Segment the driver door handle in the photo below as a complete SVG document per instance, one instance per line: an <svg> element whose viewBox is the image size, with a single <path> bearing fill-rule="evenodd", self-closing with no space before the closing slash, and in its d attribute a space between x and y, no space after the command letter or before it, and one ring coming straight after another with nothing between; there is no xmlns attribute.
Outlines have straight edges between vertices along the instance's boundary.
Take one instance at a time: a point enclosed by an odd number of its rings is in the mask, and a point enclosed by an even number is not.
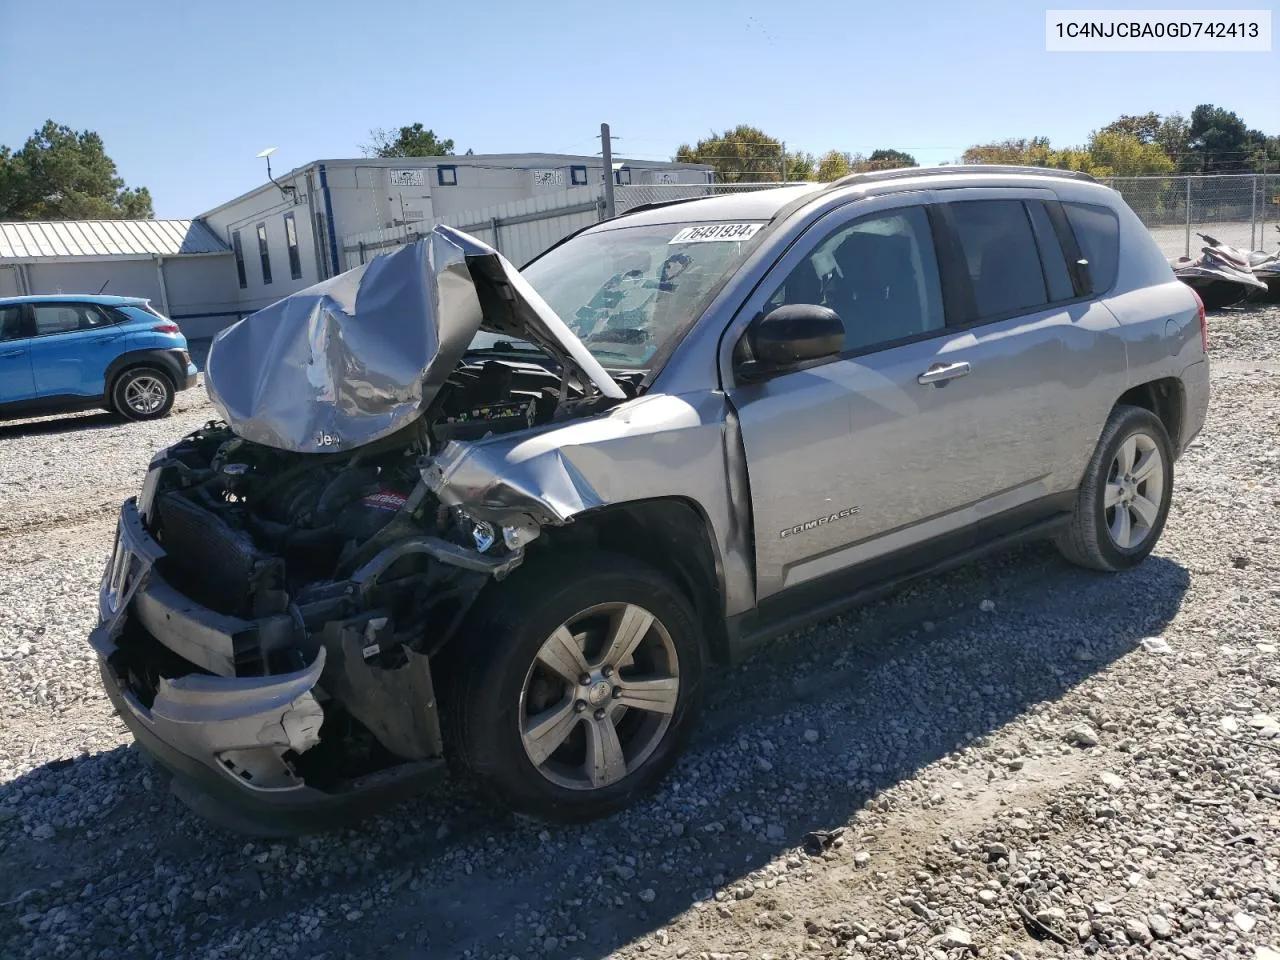
<svg viewBox="0 0 1280 960"><path fill-rule="evenodd" d="M943 384L950 380L968 375L971 371L971 365L967 362L957 362L948 364L937 363L930 366L928 370L918 376L917 381L920 385Z"/></svg>
<svg viewBox="0 0 1280 960"><path fill-rule="evenodd" d="M25 354L25 350L20 349L18 350L11 350L0 353L0 358L12 358L21 356Z"/></svg>

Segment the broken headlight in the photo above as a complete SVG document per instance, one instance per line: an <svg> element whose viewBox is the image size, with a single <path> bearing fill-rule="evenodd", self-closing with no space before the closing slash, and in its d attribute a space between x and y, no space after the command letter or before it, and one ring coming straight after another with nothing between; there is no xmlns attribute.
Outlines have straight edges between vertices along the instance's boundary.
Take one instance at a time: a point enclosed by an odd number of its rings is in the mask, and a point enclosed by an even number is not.
<svg viewBox="0 0 1280 960"><path fill-rule="evenodd" d="M473 522L471 536L476 550L481 553L487 552L496 542L496 535L492 525L483 521Z"/></svg>
<svg viewBox="0 0 1280 960"><path fill-rule="evenodd" d="M514 552L523 548L536 539L540 532L538 525L530 518L524 517L516 521L497 527L488 521L476 520L459 509L458 516L460 529L470 537L471 542L478 553L485 553L492 549L500 537L507 549Z"/></svg>

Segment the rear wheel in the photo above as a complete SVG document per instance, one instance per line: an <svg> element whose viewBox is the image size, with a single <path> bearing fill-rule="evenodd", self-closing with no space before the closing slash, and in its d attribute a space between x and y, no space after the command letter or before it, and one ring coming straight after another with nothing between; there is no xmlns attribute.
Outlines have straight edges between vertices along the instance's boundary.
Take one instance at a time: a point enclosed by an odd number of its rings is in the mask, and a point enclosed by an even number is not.
<svg viewBox="0 0 1280 960"><path fill-rule="evenodd" d="M484 599L484 614L473 618L451 653L442 690L446 744L467 771L496 792L509 807L540 818L563 821L585 820L613 812L656 784L675 761L694 721L701 687L702 651L695 615L676 587L654 569L621 556L594 553L518 571Z"/></svg>
<svg viewBox="0 0 1280 960"><path fill-rule="evenodd" d="M1173 483L1173 449L1162 421L1148 410L1122 404L1111 412L1082 481L1071 526L1056 540L1059 550L1068 560L1083 567L1105 571L1117 571L1134 567L1151 553L1163 529L1171 503Z"/></svg>
<svg viewBox="0 0 1280 960"><path fill-rule="evenodd" d="M175 398L175 389L170 378L160 370L149 367L137 367L125 371L118 376L113 386L111 399L113 408L122 416L131 420L149 420L161 418L170 412Z"/></svg>

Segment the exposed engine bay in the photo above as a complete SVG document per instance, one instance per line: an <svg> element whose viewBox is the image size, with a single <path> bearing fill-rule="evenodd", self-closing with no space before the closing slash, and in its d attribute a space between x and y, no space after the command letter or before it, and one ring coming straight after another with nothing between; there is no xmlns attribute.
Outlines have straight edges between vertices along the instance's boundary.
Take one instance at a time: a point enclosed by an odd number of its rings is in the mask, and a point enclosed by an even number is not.
<svg viewBox="0 0 1280 960"><path fill-rule="evenodd" d="M242 750L229 760L238 776L269 788L304 779L313 786L342 781L401 763L441 756L442 749L431 679L431 659L448 643L485 585L513 571L539 532L536 523L496 528L436 499L422 479L434 453L449 442L529 429L587 415L617 402L542 363L483 356L461 360L421 416L394 434L350 451L299 454L242 438L223 422L211 422L168 449L153 463L137 505L142 526L163 551L148 574L149 585L118 632L115 665L139 700L150 708L165 681L201 672L216 676L274 678L302 671L323 655L323 672L312 692L321 710L310 725L318 728L267 763ZM162 616L163 643L147 628ZM519 352L508 343L500 343L486 352ZM623 378L628 393L635 393L635 380Z"/></svg>

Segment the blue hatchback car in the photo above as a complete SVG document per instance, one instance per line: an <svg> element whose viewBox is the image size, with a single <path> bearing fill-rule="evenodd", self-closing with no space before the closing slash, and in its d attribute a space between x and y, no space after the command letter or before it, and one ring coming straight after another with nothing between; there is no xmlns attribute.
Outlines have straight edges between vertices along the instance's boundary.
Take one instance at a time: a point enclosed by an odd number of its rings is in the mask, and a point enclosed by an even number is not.
<svg viewBox="0 0 1280 960"><path fill-rule="evenodd" d="M131 420L153 420L169 414L177 391L193 387L198 373L188 353L188 344L178 325L155 310L146 299L115 296L51 295L0 298L0 419L105 407Z"/></svg>

